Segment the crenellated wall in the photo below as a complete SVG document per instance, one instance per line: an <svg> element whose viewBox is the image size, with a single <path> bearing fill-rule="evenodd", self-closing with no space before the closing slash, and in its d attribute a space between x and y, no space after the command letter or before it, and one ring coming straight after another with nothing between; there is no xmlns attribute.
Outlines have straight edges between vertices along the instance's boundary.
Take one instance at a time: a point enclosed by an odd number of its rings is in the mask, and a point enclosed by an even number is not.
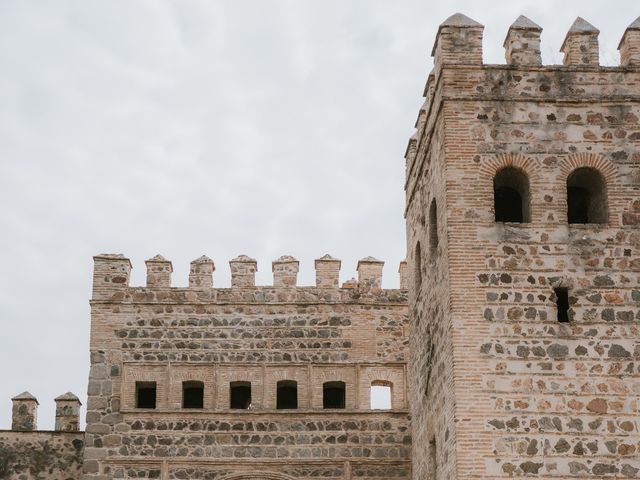
<svg viewBox="0 0 640 480"><path fill-rule="evenodd" d="M172 263L158 255L147 261L147 286L129 287L131 263L121 255L100 255L95 257L92 309L91 360L86 436L85 478L217 478L240 471L269 472L275 476L295 472L294 478L348 478L389 479L409 478L411 441L407 408L407 302L405 289L380 289L383 263L369 256L358 263L358 280L338 286L340 261L327 255L316 260L317 286L297 287L298 260L286 255L272 262L273 286L255 286L256 260L243 255L231 260L232 288L213 288L214 262L204 256L192 263L188 288L171 287ZM281 379L296 382L297 409L276 409L276 386ZM324 409L323 383L345 382L345 409ZM250 408L239 410L230 407L230 387L235 381L251 385ZM183 408L183 382L201 382L203 389L202 409ZM371 409L371 384L391 386L391 409ZM140 408L136 391L140 385L155 385L155 408Z"/></svg>
<svg viewBox="0 0 640 480"><path fill-rule="evenodd" d="M79 410L81 403L75 395L68 392L55 399L55 431L37 430L37 410L40 402L33 395L26 391L12 398L12 430L0 430L0 480L26 480L39 479L62 480L79 479L82 471L84 448L84 432L79 432Z"/></svg>
<svg viewBox="0 0 640 480"><path fill-rule="evenodd" d="M510 28L505 41L506 65L482 65L482 25L458 13L441 25L434 48L435 66L425 89L426 99L407 149L407 229L411 335L410 394L413 423L413 478L640 478L640 368L640 84L638 20L632 24L621 39L621 67L601 67L598 63L598 30L583 19L575 20L561 48L565 55L563 66L542 66L540 59L540 27L522 16ZM584 224L568 223L568 180L578 169L589 169L604 181L604 200L596 206L604 220ZM524 221L508 222L495 220L494 181L505 167L527 178L528 186L522 189ZM569 322L559 322L555 287L569 290ZM432 199L437 201L437 223L429 217ZM436 231L438 247L428 253Z"/></svg>

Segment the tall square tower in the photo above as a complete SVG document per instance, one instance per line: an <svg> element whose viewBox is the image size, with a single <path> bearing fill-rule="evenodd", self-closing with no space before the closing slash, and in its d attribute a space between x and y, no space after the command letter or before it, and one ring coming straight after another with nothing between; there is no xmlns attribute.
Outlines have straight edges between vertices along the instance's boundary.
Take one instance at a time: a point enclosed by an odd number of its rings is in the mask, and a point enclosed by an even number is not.
<svg viewBox="0 0 640 480"><path fill-rule="evenodd" d="M413 437L413 478L494 478L519 477L558 478L639 478L640 311L640 21L633 22L620 41L621 65L603 68L598 61L598 30L582 18L575 21L562 46L564 65L542 66L540 51L541 27L522 16L509 28L504 45L507 63L487 66L482 60L482 25L458 13L440 25L433 52L435 66L426 83L424 103L407 150L406 215L410 285L410 397Z"/></svg>

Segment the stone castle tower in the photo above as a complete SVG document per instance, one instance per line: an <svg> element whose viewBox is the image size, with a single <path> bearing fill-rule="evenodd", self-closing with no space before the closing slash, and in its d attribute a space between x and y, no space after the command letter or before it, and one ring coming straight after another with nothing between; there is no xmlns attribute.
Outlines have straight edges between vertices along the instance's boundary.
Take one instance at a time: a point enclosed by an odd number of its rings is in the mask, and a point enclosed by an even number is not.
<svg viewBox="0 0 640 480"><path fill-rule="evenodd" d="M522 16L510 27L505 39L506 65L487 65L482 62L482 25L458 13L440 25L433 51L435 66L428 78L414 136L407 149L406 211L407 247L410 269L410 398L413 440L413 479L492 478L640 478L640 367L640 18L627 29L620 43L621 63L617 68L598 65L598 30L580 17L571 27L562 46L563 66L542 66L540 52L541 27Z"/></svg>
<svg viewBox="0 0 640 480"><path fill-rule="evenodd" d="M79 399L69 392L57 398L55 432L36 430L38 400L27 392L13 398L13 430L0 431L0 479L319 480L395 480L517 478L640 478L640 18L627 29L620 43L621 66L601 68L598 61L598 31L580 17L566 35L563 66L542 66L540 55L540 27L522 16L509 28L505 42L507 65L485 65L482 61L482 25L458 13L440 25L433 51L435 66L424 91L426 99L407 149L406 213L408 262L400 264L400 289L381 289L383 262L367 256L357 264L358 279L339 284L340 261L327 255L315 260L316 285L297 286L298 260L285 255L272 263L273 285L255 286L256 260L243 255L231 260L231 288L213 287L214 262L205 256L191 262L188 288L171 286L172 263L159 255L146 261L146 286L130 286L131 262L123 255L97 255L94 260L86 431L79 432ZM372 405L374 390L387 403Z"/></svg>

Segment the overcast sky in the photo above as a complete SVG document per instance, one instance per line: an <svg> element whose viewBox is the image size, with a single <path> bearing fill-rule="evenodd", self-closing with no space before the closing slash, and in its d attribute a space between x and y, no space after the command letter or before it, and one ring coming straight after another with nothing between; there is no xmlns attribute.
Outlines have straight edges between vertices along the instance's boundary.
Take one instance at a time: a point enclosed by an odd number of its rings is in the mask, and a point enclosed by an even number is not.
<svg viewBox="0 0 640 480"><path fill-rule="evenodd" d="M601 63L614 66L619 61L616 47L626 26L640 14L638 1L482 1L317 0L313 1L115 0L1 0L0 5L0 204L2 267L0 278L0 428L10 428L10 397L27 389L40 399L40 429L53 429L54 397L69 390L86 399L92 255L103 252L125 253L134 263L132 285L144 284L144 260L160 252L174 263L174 286L186 285L189 262L205 253L216 261L215 285L229 286L228 260L243 252L258 259L258 284L271 283L271 261L284 253L301 260L300 284L314 283L313 260L327 252L343 260L341 281L354 277L357 260L369 254L386 261L384 286L398 286L397 264L405 255L403 208L404 151L422 101L421 93L432 62L429 56L439 22L459 10L485 25L485 62L504 63L502 43L509 24L522 13L542 25L544 63L561 63L559 48L569 26L579 14L600 28Z"/></svg>

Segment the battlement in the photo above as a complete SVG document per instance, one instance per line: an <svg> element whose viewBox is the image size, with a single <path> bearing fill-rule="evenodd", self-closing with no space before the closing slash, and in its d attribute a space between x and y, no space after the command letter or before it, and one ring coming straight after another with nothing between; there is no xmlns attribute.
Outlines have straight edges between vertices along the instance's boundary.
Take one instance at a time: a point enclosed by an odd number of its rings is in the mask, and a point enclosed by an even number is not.
<svg viewBox="0 0 640 480"><path fill-rule="evenodd" d="M30 432L37 431L37 412L39 404L37 398L27 391L26 391L12 398L12 423L11 430L18 432ZM56 405L55 424L55 431L62 432L75 432L79 431L79 418L81 403L78 397L71 393L71 391L59 396L54 399Z"/></svg>
<svg viewBox="0 0 640 480"><path fill-rule="evenodd" d="M255 277L258 267L258 261L246 255L241 255L229 261L231 273L231 289L252 288L298 288L297 276L299 269L299 260L285 254L272 262L273 284L268 286L256 286ZM102 299L113 298L114 293L130 288L130 275L132 267L130 260L121 254L101 254L94 257L93 292L93 299ZM382 275L384 262L373 257L369 256L358 261L357 268L358 278L349 280L343 283L341 288L373 292L382 290ZM146 286L140 288L155 289L165 289L172 288L171 278L173 270L172 262L160 254L146 260ZM339 278L341 261L327 254L315 260L316 285L304 288L331 289L340 289ZM213 288L214 261L206 256L202 256L190 263L189 284L186 290L197 292ZM404 290L407 284L406 262L402 261L399 268L400 282L399 289Z"/></svg>
<svg viewBox="0 0 640 480"><path fill-rule="evenodd" d="M637 85L640 80L640 17L631 23L623 33L618 46L620 61L618 66L601 66L599 56L599 29L579 16L568 30L560 49L563 54L563 65L543 65L541 55L541 37L543 28L525 16L518 17L508 29L503 45L506 64L483 64L483 24L457 12L439 26L432 53L435 67L428 76L423 94L425 100L419 111L415 126L416 130L409 139L405 154L407 168L411 170L430 139L429 131L433 126L433 120L441 102L448 99L459 101L466 98L481 99L493 101L526 100L579 102L605 98L612 101L639 98Z"/></svg>
<svg viewBox="0 0 640 480"><path fill-rule="evenodd" d="M456 13L444 21L439 27L432 51L436 71L444 65L482 65L482 43L484 26L476 21L460 13ZM543 28L521 14L509 28L503 45L507 64L514 65L541 65L540 46L540 39ZM560 50L564 55L563 65L599 67L599 50L598 37L600 32L597 28L581 17L577 17L567 33ZM620 54L620 66L640 65L640 17L629 25L623 34L618 47Z"/></svg>

